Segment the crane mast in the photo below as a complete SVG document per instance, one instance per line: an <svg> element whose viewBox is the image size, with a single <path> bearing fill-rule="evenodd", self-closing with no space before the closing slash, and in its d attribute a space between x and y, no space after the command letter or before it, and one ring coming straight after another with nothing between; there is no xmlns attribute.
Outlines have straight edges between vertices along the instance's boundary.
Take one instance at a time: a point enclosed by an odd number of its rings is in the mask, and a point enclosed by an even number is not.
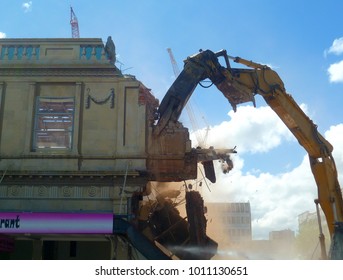
<svg viewBox="0 0 343 280"><path fill-rule="evenodd" d="M78 22L77 18L74 12L72 7L70 7L70 21L72 34L72 38L80 38Z"/></svg>
<svg viewBox="0 0 343 280"><path fill-rule="evenodd" d="M176 61L172 52L171 48L167 48L167 51L169 55L173 69L173 70L175 77L176 79L177 77L180 73L180 71Z"/></svg>

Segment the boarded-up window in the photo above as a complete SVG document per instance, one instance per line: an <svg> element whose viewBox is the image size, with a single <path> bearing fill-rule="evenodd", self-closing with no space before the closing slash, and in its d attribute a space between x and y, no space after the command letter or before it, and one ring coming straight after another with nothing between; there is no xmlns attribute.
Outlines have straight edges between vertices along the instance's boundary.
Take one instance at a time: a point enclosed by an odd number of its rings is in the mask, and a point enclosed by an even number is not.
<svg viewBox="0 0 343 280"><path fill-rule="evenodd" d="M72 145L73 126L75 102L73 98L59 98L37 97L36 105L33 149L51 148L52 149L71 149Z"/></svg>

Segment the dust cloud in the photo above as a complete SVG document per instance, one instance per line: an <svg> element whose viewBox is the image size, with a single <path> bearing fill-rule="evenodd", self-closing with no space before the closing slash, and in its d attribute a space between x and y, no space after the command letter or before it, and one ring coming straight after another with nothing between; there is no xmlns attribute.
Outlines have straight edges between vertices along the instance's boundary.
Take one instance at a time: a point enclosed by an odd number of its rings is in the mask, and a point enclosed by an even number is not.
<svg viewBox="0 0 343 280"><path fill-rule="evenodd" d="M298 246L299 241L294 238L294 240L262 240L244 239L239 241L231 239L229 232L230 228L225 217L225 213L221 210L217 210L216 207L212 207L215 203L208 203L205 197L205 215L207 222L207 227L206 232L209 237L219 244L215 256L211 259L222 260L244 260L248 259L257 260L273 260L311 259L313 256L312 251L316 246L316 244L312 244L307 255L303 255L299 253ZM148 199L154 199L158 200L161 198L171 200L175 207L179 212L181 217L186 217L185 202L185 193L189 187L202 193L203 188L208 188L205 184L199 184L200 180L193 181L164 183L158 182L150 182L151 193ZM190 247L186 248L177 248L178 251L185 250L201 253L197 247Z"/></svg>

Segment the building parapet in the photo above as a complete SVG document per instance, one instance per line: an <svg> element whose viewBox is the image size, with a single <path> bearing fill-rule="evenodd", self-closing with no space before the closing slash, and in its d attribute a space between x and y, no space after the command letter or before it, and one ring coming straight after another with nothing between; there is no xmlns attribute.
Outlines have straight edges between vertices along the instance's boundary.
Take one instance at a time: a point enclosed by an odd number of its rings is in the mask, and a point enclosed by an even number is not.
<svg viewBox="0 0 343 280"><path fill-rule="evenodd" d="M66 66L70 65L81 64L85 67L85 64L104 64L111 65L105 51L103 43L101 39L43 39L6 39L0 39L0 62L2 65L11 64L28 65L39 64L40 68L44 64L55 65L62 64Z"/></svg>

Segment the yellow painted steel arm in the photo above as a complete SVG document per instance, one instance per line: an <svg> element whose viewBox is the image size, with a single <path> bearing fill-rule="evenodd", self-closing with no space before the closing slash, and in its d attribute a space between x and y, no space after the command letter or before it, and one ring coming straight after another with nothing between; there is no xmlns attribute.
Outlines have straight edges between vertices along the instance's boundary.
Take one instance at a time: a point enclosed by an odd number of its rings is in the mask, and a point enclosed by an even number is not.
<svg viewBox="0 0 343 280"><path fill-rule="evenodd" d="M257 63L236 57L234 61L245 65L253 69L245 69L229 68L223 69L223 73L226 78L222 83L217 86L223 93L231 103L235 103L235 95L244 95L249 96L259 94L263 97L266 102L275 112L285 124L307 152L309 156L311 168L317 185L319 202L326 217L331 235L334 233L334 226L335 222L343 222L343 203L341 189L338 181L336 165L332 156L333 146L317 131L317 127L294 100L291 95L286 92L284 85L277 73L267 66ZM237 103L232 105L235 110Z"/></svg>

